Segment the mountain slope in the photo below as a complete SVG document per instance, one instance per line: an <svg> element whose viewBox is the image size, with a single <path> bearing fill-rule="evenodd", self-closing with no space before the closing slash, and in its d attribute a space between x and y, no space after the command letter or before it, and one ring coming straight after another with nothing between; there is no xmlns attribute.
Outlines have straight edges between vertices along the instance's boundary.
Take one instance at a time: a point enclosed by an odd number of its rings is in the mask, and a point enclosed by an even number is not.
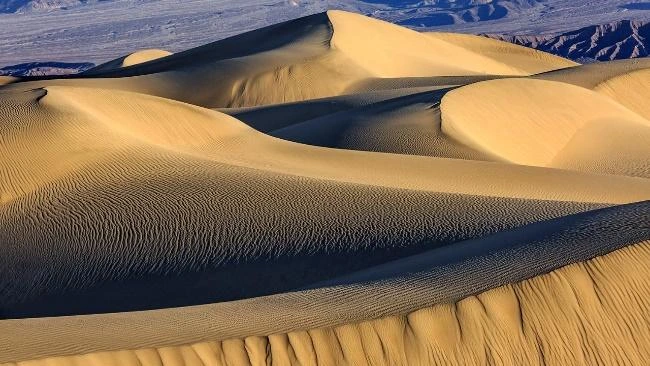
<svg viewBox="0 0 650 366"><path fill-rule="evenodd" d="M533 48L579 61L591 60L604 61L650 56L650 21L635 21L625 20L601 25L594 25L558 35L531 36L527 35L512 36L502 35L487 35L490 37Z"/></svg>

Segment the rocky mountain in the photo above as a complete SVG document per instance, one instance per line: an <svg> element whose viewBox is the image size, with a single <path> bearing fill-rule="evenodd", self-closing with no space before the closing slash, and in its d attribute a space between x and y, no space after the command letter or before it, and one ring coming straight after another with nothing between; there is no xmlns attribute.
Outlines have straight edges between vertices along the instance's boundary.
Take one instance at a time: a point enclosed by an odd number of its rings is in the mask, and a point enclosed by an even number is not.
<svg viewBox="0 0 650 366"><path fill-rule="evenodd" d="M31 63L26 63L0 68L0 76L6 75L11 76L16 76L20 77L29 76L58 75L75 74L87 70L95 65L91 63L73 63L51 62L35 62Z"/></svg>
<svg viewBox="0 0 650 366"><path fill-rule="evenodd" d="M383 18L394 18L393 21L401 25L424 28L496 20L507 17L511 13L518 13L533 7L542 7L543 0L441 0L419 1L377 0L362 0L360 2L387 6L377 11L372 16Z"/></svg>
<svg viewBox="0 0 650 366"><path fill-rule="evenodd" d="M533 48L583 62L590 60L603 61L650 56L650 21L632 21L626 20L607 24L590 26L558 35L545 35L539 36L521 35L517 36L497 35L487 35L490 37Z"/></svg>

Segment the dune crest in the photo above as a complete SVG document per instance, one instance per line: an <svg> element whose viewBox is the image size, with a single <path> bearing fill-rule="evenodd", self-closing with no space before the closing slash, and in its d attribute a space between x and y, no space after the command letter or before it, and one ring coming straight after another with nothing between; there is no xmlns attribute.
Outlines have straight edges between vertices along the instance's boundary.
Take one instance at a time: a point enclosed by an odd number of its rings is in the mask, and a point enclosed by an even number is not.
<svg viewBox="0 0 650 366"><path fill-rule="evenodd" d="M632 279L639 273L629 267L632 262L641 269L650 257L650 242L643 242L609 255L569 266L545 275L522 282L497 288L453 303L423 308L407 314L328 328L317 328L285 333L174 346L127 350L58 357L15 363L6 363L1 366L53 366L75 364L121 365L125 366L176 365L246 365L267 364L298 365L457 365L498 363L516 365L550 365L616 363L642 364L650 355L646 348L634 346L629 340L645 345L650 338L646 321L650 308L648 287ZM630 307L629 298L634 298L634 304ZM551 298L540 294L554 293Z"/></svg>
<svg viewBox="0 0 650 366"><path fill-rule="evenodd" d="M464 357L484 357L502 349L507 363L522 363L520 357L541 363L560 364L565 356L577 361L598 357L613 360L640 355L635 351L629 354L612 351L609 346L640 349L625 341L646 342L648 332L629 328L624 324L637 324L648 308L646 297L637 295L649 291L645 282L637 280L638 266L649 254L648 241L638 241L649 234L647 228L629 226L628 222L646 216L650 207L647 202L585 213L539 223L471 241L459 243L458 249L445 248L387 263L312 289L241 301L145 312L5 321L0 323L11 349L6 357L20 358L23 354L54 355L94 354L50 359L46 362L94 361L105 365L115 361L134 362L142 355L146 365L150 356L162 357L166 364L205 363L237 364L248 357L267 356L294 365L318 356L317 364L358 363L358 357L368 358L379 364L427 364L433 362L458 363L471 362ZM602 327L620 334L617 344L602 336ZM56 349L47 342L53 331L57 338ZM124 345L136 346L139 351L112 351L124 349ZM543 351L548 347L564 350L550 355ZM243 312L249 315L247 321L241 322L237 316ZM382 345L393 353L375 352ZM634 303L628 303L629 296L639 296ZM118 338L105 336L117 332L123 336ZM178 320L183 318L185 326L178 328ZM324 354L334 355L334 359L322 358ZM570 338L555 336L558 331ZM552 321L559 316L563 322Z"/></svg>
<svg viewBox="0 0 650 366"><path fill-rule="evenodd" d="M127 67L147 62L172 55L172 53L164 50L151 49L149 50L144 50L133 53L129 55L124 59L122 63L122 67Z"/></svg>

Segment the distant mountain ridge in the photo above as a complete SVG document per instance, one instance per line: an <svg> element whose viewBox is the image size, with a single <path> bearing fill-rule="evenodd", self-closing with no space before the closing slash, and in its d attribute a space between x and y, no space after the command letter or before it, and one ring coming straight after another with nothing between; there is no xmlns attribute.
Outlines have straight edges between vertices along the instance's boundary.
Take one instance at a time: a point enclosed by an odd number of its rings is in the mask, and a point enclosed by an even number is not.
<svg viewBox="0 0 650 366"><path fill-rule="evenodd" d="M401 25L419 28L426 28L456 24L469 23L501 19L507 16L511 12L516 12L533 7L542 5L543 0L456 0L403 1L395 0L360 0L365 3L385 5L391 7L385 10L381 10L373 15L390 20Z"/></svg>
<svg viewBox="0 0 650 366"><path fill-rule="evenodd" d="M26 63L0 68L0 76L15 76L19 77L32 76L57 75L73 74L81 72L93 67L94 63L74 63L52 62L34 62L30 63Z"/></svg>
<svg viewBox="0 0 650 366"><path fill-rule="evenodd" d="M546 35L538 36L520 35L514 36L487 34L486 36L536 49L578 61L588 59L599 61L645 57L650 55L650 21L635 21L625 20L606 24L590 26L558 35Z"/></svg>
<svg viewBox="0 0 650 366"><path fill-rule="evenodd" d="M108 0L0 0L0 13L18 13L39 10L53 10L64 9L85 4L94 3Z"/></svg>

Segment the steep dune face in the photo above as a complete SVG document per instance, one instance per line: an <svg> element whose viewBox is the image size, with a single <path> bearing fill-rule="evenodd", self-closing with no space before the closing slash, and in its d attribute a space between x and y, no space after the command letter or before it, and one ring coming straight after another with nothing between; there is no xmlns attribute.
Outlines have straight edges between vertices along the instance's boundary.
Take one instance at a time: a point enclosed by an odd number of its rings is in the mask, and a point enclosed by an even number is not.
<svg viewBox="0 0 650 366"><path fill-rule="evenodd" d="M0 88L0 362L21 365L92 363L98 366L270 363L283 364L372 364L383 365L500 363L509 364L633 363L645 359L648 279L642 265L648 255L650 204L650 123L646 102L649 64L642 60L570 67L571 62L473 37L421 34L352 14L329 11L153 60L143 53L123 67L126 59L79 76L61 79L17 81ZM531 72L564 66L568 68L526 77Z"/></svg>
<svg viewBox="0 0 650 366"><path fill-rule="evenodd" d="M519 69L483 56L449 42L390 24L385 22L364 17L360 15L338 11L329 11L328 15L334 29L334 33L331 43L333 48L341 51L374 75L378 77L401 77L424 76L467 75L495 74L500 75L518 75L524 73Z"/></svg>
<svg viewBox="0 0 650 366"><path fill-rule="evenodd" d="M450 138L441 131L440 100L445 91L435 91L414 94L378 102L362 108L356 108L346 111L308 120L270 132L271 135L287 140L313 145L346 149L429 156L474 160L496 161L500 159L496 156L472 149Z"/></svg>

